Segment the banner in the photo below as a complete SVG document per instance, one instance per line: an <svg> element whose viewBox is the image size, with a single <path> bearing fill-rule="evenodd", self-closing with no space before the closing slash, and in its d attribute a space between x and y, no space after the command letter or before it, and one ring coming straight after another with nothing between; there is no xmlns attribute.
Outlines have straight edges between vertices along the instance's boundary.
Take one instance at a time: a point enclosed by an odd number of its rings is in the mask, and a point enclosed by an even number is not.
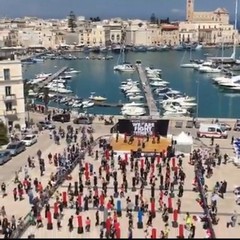
<svg viewBox="0 0 240 240"><path fill-rule="evenodd" d="M132 135L139 136L144 136L148 135L151 136L156 135L167 136L168 130L169 120L137 120L139 119L134 120L120 119L118 123L117 128L118 132L122 134Z"/></svg>

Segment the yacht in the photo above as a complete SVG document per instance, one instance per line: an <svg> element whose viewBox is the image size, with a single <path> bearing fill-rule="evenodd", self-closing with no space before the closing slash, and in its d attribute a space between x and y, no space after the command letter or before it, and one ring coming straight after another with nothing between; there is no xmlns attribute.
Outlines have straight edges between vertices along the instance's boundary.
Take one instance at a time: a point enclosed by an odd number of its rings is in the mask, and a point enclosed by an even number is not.
<svg viewBox="0 0 240 240"><path fill-rule="evenodd" d="M208 66L212 67L213 66L213 62L211 61L205 61L201 63L197 65L196 64L196 68L195 66L194 69L199 70L200 67Z"/></svg>
<svg viewBox="0 0 240 240"><path fill-rule="evenodd" d="M165 94L163 98L164 101L168 101L166 100L173 101L182 101L191 102L196 100L195 97L191 97L180 94L172 93L167 93L169 94Z"/></svg>
<svg viewBox="0 0 240 240"><path fill-rule="evenodd" d="M197 104L193 102L177 101L163 101L162 103L162 107L166 110L168 111L173 108L176 109L174 108L183 109L191 109L197 106Z"/></svg>
<svg viewBox="0 0 240 240"><path fill-rule="evenodd" d="M164 81L153 81L149 83L150 86L157 87L164 87L169 84L168 82Z"/></svg>
<svg viewBox="0 0 240 240"><path fill-rule="evenodd" d="M51 76L53 74L51 73L39 73L41 74L36 74L35 77L38 78L45 78L45 79Z"/></svg>
<svg viewBox="0 0 240 240"><path fill-rule="evenodd" d="M89 98L90 100L97 101L106 101L107 99L107 98L100 96L94 96L93 92Z"/></svg>
<svg viewBox="0 0 240 240"><path fill-rule="evenodd" d="M141 107L127 107L122 109L122 113L123 115L132 116L141 116L146 114L146 112L145 108Z"/></svg>
<svg viewBox="0 0 240 240"><path fill-rule="evenodd" d="M177 109L179 110L171 111L165 111L163 114L164 117L182 117L190 114L189 113L186 109Z"/></svg>
<svg viewBox="0 0 240 240"><path fill-rule="evenodd" d="M147 67L144 69L148 72L152 72L161 73L162 71L162 69L156 69L148 67Z"/></svg>
<svg viewBox="0 0 240 240"><path fill-rule="evenodd" d="M69 80L73 77L70 75L63 75L62 74L61 79L68 80Z"/></svg>
<svg viewBox="0 0 240 240"><path fill-rule="evenodd" d="M123 108L132 107L139 107L144 106L144 103L138 103L137 101L137 103L133 101L134 102L124 104L122 108L125 109Z"/></svg>
<svg viewBox="0 0 240 240"><path fill-rule="evenodd" d="M88 101L83 101L82 103L82 107L85 108L89 108L94 106L94 102L87 100Z"/></svg>
<svg viewBox="0 0 240 240"><path fill-rule="evenodd" d="M114 66L114 70L116 71L125 72L134 72L135 71L135 67L131 64L125 64L127 63L119 65Z"/></svg>
<svg viewBox="0 0 240 240"><path fill-rule="evenodd" d="M151 77L150 76L149 81L163 81L161 78L157 77Z"/></svg>
<svg viewBox="0 0 240 240"><path fill-rule="evenodd" d="M179 66L182 68L198 68L199 66L199 64L194 62L190 62L192 63L188 63L182 64Z"/></svg>
<svg viewBox="0 0 240 240"><path fill-rule="evenodd" d="M65 71L65 74L69 75L73 74L77 74L81 72L74 69L75 68L70 68L69 71Z"/></svg>
<svg viewBox="0 0 240 240"><path fill-rule="evenodd" d="M128 97L130 98L128 99L133 100L143 100L144 98L144 96L140 95L133 95Z"/></svg>
<svg viewBox="0 0 240 240"><path fill-rule="evenodd" d="M220 73L222 70L222 68L218 67L217 68L210 66L202 66L198 68L198 71L201 73Z"/></svg>

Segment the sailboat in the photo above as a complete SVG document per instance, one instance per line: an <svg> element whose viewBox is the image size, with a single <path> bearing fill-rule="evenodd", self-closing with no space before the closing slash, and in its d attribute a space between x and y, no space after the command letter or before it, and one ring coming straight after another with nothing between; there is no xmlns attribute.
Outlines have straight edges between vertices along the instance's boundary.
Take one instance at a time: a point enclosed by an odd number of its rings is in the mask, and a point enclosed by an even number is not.
<svg viewBox="0 0 240 240"><path fill-rule="evenodd" d="M118 60L118 62L116 66L114 66L114 71L125 72L133 72L135 71L135 67L131 64L125 62L125 55L124 46L122 46L121 49L120 54Z"/></svg>
<svg viewBox="0 0 240 240"><path fill-rule="evenodd" d="M181 64L180 67L183 68L194 68L198 67L199 64L198 64L191 60L192 58L192 48L190 48L190 55L189 60L190 58L190 63ZM186 50L184 55L183 56L183 60L185 56L185 55L187 51Z"/></svg>

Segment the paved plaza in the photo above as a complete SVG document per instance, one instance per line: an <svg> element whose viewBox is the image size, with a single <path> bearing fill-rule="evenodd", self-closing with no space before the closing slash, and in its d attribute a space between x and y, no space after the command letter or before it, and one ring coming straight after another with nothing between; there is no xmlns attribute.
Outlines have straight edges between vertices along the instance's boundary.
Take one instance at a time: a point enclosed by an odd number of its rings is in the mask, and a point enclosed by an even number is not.
<svg viewBox="0 0 240 240"><path fill-rule="evenodd" d="M23 180L24 176L24 167L27 163L27 156L36 156L38 149L41 149L46 166L46 171L41 178L38 164L36 159L36 168L28 170L29 174L33 180L36 176L42 183L44 187L49 180L51 173L57 171L53 164L49 164L47 157L50 152L53 154L62 152L67 145L65 140L62 140L61 144L57 145L49 137L49 131L44 131L39 134L38 143L29 148L25 152L14 158L6 164L0 167L0 184L4 181L7 185L7 196L1 199L1 206L5 206L7 217L10 219L13 214L16 218L25 217L31 208L27 195L24 196L24 200L20 201L14 201L12 192L16 186L13 181L15 171L18 171L22 166L22 170L19 174L19 178ZM209 190L208 198L210 199L212 189L217 181L227 181L227 191L223 199L219 197L218 204L218 216L220 219L218 225L213 225L217 238L231 237L236 238L240 237L240 227L238 224L234 227L227 228L226 226L235 210L240 213L239 207L235 202L236 197L233 192L235 186L240 185L239 178L239 170L231 161L225 165L223 164L214 168L212 177L205 180ZM57 231L57 221L53 218L53 230L47 230L47 220L44 216L44 209L42 213L43 223L43 228L29 227L22 237L27 238L30 234L34 234L36 238L73 238L77 237L92 238L99 238L100 234L100 226L95 227L96 216L96 208L93 208L93 204L89 202L89 210L80 212L84 228L87 216L91 219L91 230L80 235L77 230L77 217L75 209L70 209L69 206L63 210L63 215L61 221L62 229ZM192 191L194 175L194 167L188 164L190 156L186 155L183 160L183 170L186 175L183 197L181 199L181 211L178 217L178 224L185 224L185 215L188 211L192 216L202 216L203 210L197 202L198 194ZM148 220L148 215L146 212L143 217L143 229L138 229L137 225L138 217L138 212L133 212L133 238L138 238L142 237L151 238L152 228L156 228L158 239L161 230L165 231L165 224L162 219L162 212L159 211L159 179L157 172L157 167L153 175L157 176L155 191L156 218L153 219L152 226L147 229L145 224ZM135 195L139 193L139 184L136 192L132 192L132 177L135 175L130 170L129 164L127 168L128 189L124 198L114 198L115 208L119 199L122 205L122 216L117 218L120 225L120 234L121 238L128 238L128 219L126 216L126 198L129 197L134 204ZM238 133L231 132L228 139L215 140L215 143L219 144L221 153L226 153L233 157L233 152L231 144L231 135L238 136ZM93 125L95 131L93 135L95 139L101 136L109 135L111 126L107 126L97 120ZM79 167L77 166L73 171L71 181L66 180L58 190L60 194L67 191L70 181L74 187L74 182L79 180ZM89 163L93 164L94 171L98 174L98 170L101 164L101 157L96 161L94 156L90 157L86 155L84 164ZM206 232L201 221L194 222L196 229L195 238L201 238L206 236ZM168 237L175 238L179 235L178 228L172 227L173 214L169 213L169 233ZM178 134L182 131L191 132L193 136L196 136L196 130L190 129L176 129L174 123L170 123L169 133ZM149 183L143 190L143 200L150 205L151 189ZM197 140L194 141L194 148L210 146L210 139L201 139L201 141ZM113 185L113 179L111 178L105 201L105 207L110 196L114 194ZM178 189L175 185L175 196L172 200L173 206L173 210L177 208L176 203L178 199ZM72 216L74 216L73 224L75 228L70 233L68 229L68 219ZM54 208L54 204L56 200L55 195L50 199L51 213L53 214ZM122 182L122 174L118 171L118 177L119 187ZM85 185L83 196L88 195L90 191ZM104 212L99 211L100 223L104 218ZM101 179L98 179L99 192L101 192L102 183ZM32 116L37 119L42 120L44 116L37 115ZM93 150L94 154L97 149L101 155L102 150L97 146ZM163 202L168 204L168 196L163 196ZM188 237L189 232L185 228L184 233L185 238ZM93 177L91 176L91 184L93 187ZM66 123L62 125L65 129L68 124ZM109 213L113 218L113 210ZM118 168L117 160L114 167ZM165 174L165 167L163 167L163 173ZM74 128L79 126L73 125ZM105 171L103 175L105 178ZM95 193L91 187L92 192Z"/></svg>

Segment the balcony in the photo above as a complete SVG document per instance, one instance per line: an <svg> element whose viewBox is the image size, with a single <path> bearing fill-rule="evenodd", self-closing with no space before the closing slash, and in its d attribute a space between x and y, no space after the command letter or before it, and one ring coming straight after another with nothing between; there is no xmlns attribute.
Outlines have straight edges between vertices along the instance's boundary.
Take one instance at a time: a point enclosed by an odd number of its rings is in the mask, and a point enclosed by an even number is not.
<svg viewBox="0 0 240 240"><path fill-rule="evenodd" d="M11 109L13 110L5 110L4 114L6 117L11 116L17 116L17 110L15 109Z"/></svg>
<svg viewBox="0 0 240 240"><path fill-rule="evenodd" d="M12 95L3 96L3 100L6 102L11 102L16 101L16 95L14 94L10 94Z"/></svg>

